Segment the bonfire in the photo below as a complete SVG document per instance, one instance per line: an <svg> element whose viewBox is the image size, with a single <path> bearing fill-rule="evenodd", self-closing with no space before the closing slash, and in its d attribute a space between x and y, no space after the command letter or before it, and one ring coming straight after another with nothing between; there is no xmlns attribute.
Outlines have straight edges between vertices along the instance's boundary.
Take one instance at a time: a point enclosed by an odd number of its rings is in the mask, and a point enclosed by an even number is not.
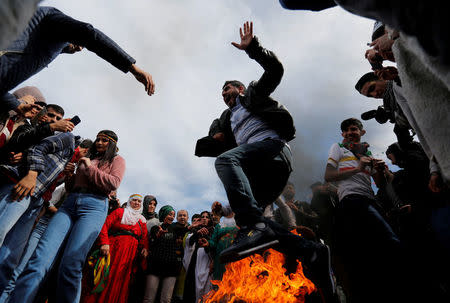
<svg viewBox="0 0 450 303"><path fill-rule="evenodd" d="M230 302L239 303L245 302L250 303L264 303L268 302L291 303L305 302L305 296L316 290L315 286L303 273L303 269L301 263L297 261L298 265L295 273L286 274L286 270L283 266L285 259L283 254L272 249L265 251L262 255L256 254L236 262L232 263L226 265L226 270L221 281L212 280L212 283L219 289L210 291L205 297L203 302L210 303L226 303Z"/></svg>

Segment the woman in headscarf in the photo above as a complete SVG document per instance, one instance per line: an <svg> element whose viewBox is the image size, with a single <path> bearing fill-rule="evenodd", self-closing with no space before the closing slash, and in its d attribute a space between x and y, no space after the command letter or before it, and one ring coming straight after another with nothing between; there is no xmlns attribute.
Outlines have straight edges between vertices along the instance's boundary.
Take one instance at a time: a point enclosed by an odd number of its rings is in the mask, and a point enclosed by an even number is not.
<svg viewBox="0 0 450 303"><path fill-rule="evenodd" d="M144 259L145 265L138 267L138 270L135 275L132 285L130 285L130 291L129 302L135 302L142 303L143 298L146 286L146 275L147 263ZM150 234L151 227L155 226L160 224L157 212L156 214L157 199L152 195L146 195L143 200L143 204L142 213L146 220L146 227L149 236Z"/></svg>
<svg viewBox="0 0 450 303"><path fill-rule="evenodd" d="M33 302L46 274L52 267L57 256L61 255L56 288L56 302L78 302L81 294L81 285L82 271L87 255L100 232L107 216L108 206L108 195L119 187L125 171L125 160L117 152L117 146L118 136L111 130L102 130L97 135L96 139L89 152L89 157L83 157L79 160L76 172L71 179L66 181L66 187L68 195L64 203L51 220L47 229L44 233L33 255L17 281L15 289L10 298L10 302Z"/></svg>
<svg viewBox="0 0 450 303"><path fill-rule="evenodd" d="M147 283L143 303L154 303L155 299L160 282L162 283L160 303L170 303L176 280L181 268L182 256L176 252L179 251L177 240L172 223L175 217L175 211L171 205L164 205L159 212L159 218L161 225L153 226L150 232L150 251L148 260Z"/></svg>
<svg viewBox="0 0 450 303"><path fill-rule="evenodd" d="M146 195L144 198L142 215L146 218L147 222L147 229L150 234L150 232L151 228L156 225L159 225L158 214L156 213L157 199L152 195Z"/></svg>
<svg viewBox="0 0 450 303"><path fill-rule="evenodd" d="M126 208L119 208L112 212L107 218L98 238L98 243L102 255L106 256L110 255L110 268L105 287L100 293L92 293L83 298L81 302L88 303L100 302L117 303L124 303L128 302L129 286L132 276L135 272L139 263L136 261L139 256L147 257L148 253L148 242L146 225L146 221L142 214L142 196L138 194L134 194L129 197Z"/></svg>
<svg viewBox="0 0 450 303"><path fill-rule="evenodd" d="M220 204L219 213L221 217L220 221L215 227L209 240L205 244L211 255L213 259L213 280L222 280L222 277L225 271L225 264L220 263L219 257L221 252L232 244L235 238L238 228L234 219L234 214L231 210L231 207L224 207L218 202L216 202Z"/></svg>
<svg viewBox="0 0 450 303"><path fill-rule="evenodd" d="M199 225L191 229L192 233L187 236L184 255L183 264L187 272L186 276L183 300L187 303L194 303L198 302L212 289L210 267L212 260L209 254L209 251L204 248L208 246L208 241L214 229L213 220L211 213L207 211L200 212L201 220Z"/></svg>

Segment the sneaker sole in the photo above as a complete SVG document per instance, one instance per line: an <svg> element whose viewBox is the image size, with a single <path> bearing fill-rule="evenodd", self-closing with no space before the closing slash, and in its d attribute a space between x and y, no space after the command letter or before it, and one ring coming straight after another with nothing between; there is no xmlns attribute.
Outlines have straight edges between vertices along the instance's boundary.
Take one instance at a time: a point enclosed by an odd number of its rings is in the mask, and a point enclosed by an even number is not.
<svg viewBox="0 0 450 303"><path fill-rule="evenodd" d="M273 248L279 245L280 242L278 240L275 240L268 242L251 248L243 251L220 256L219 259L222 264L226 263L233 262L240 260L254 254L263 252L264 251L270 248Z"/></svg>

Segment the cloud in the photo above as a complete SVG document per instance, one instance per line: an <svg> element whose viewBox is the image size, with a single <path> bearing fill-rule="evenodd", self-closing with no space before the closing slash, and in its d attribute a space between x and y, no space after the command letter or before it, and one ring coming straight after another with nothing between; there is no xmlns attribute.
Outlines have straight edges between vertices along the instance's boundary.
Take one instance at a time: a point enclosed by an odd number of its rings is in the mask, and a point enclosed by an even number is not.
<svg viewBox="0 0 450 303"><path fill-rule="evenodd" d="M97 1L43 1L42 5L53 5L74 18L91 23L111 37L137 60L137 65L151 73L156 83L156 94L151 97L146 96L142 85L136 81L131 74L124 74L88 51L73 55L62 55L44 71L27 81L28 85L35 85L42 89L49 101L62 105L69 116L77 114L82 120L75 133L92 139L100 129L111 129L118 133L120 153L127 161L126 175L118 192L119 197L124 202L131 193L152 194L157 195L160 206L167 203L196 212L209 208L213 200L226 201L226 195L214 170L213 159L194 157L195 140L207 134L211 121L219 115L225 107L220 95L221 85L227 79L239 79L245 83L260 77L263 71L260 66L230 44L239 39L238 30L244 21L253 20L255 33L260 39L263 45L277 54L285 67L285 76L273 96L288 107L293 114L298 133L292 144L296 165L293 174L299 197L307 197L309 184L322 178L329 145L340 140L339 122L350 116L358 117L364 111L375 108L376 104L359 95L353 88L355 81L371 67L363 58L367 42L370 36L373 22L336 8L317 13L283 10L277 1L206 1L201 0L181 1L170 0L160 1L137 0L125 2L101 0ZM367 139L378 153L393 140L390 128L369 121Z"/></svg>

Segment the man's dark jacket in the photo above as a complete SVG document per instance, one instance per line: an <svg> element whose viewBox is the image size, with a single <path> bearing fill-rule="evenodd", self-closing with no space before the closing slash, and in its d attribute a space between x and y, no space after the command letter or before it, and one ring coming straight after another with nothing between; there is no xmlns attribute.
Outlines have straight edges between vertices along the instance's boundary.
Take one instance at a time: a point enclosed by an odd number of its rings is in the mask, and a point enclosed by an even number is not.
<svg viewBox="0 0 450 303"><path fill-rule="evenodd" d="M36 125L32 125L27 122L16 129L8 143L2 148L0 150L0 163L7 163L11 152L17 153L20 152L26 152L27 149L32 146L38 144L47 137L54 135L54 133L50 127L50 123L41 123Z"/></svg>
<svg viewBox="0 0 450 303"><path fill-rule="evenodd" d="M253 114L262 119L271 128L276 131L280 138L290 142L295 136L295 129L293 119L287 109L269 96L273 92L280 82L284 72L283 66L274 53L262 47L255 36L246 50L249 57L257 61L264 69L264 73L258 81L252 81L246 90L244 95L239 96L240 104ZM231 118L231 109L226 109L219 118L214 120L211 125L208 136L198 140L196 146L195 155L199 156L208 156L215 157L228 150L237 146L231 127L230 116ZM223 142L211 138L218 133L223 133L225 138Z"/></svg>
<svg viewBox="0 0 450 303"><path fill-rule="evenodd" d="M392 0L388 1L370 0L278 0L283 8L290 9L320 11L337 5L350 12L357 15L379 21L407 34L416 37L423 48L429 55L436 58L446 66L450 66L450 18L448 18L448 10L443 9L443 1L414 1Z"/></svg>

